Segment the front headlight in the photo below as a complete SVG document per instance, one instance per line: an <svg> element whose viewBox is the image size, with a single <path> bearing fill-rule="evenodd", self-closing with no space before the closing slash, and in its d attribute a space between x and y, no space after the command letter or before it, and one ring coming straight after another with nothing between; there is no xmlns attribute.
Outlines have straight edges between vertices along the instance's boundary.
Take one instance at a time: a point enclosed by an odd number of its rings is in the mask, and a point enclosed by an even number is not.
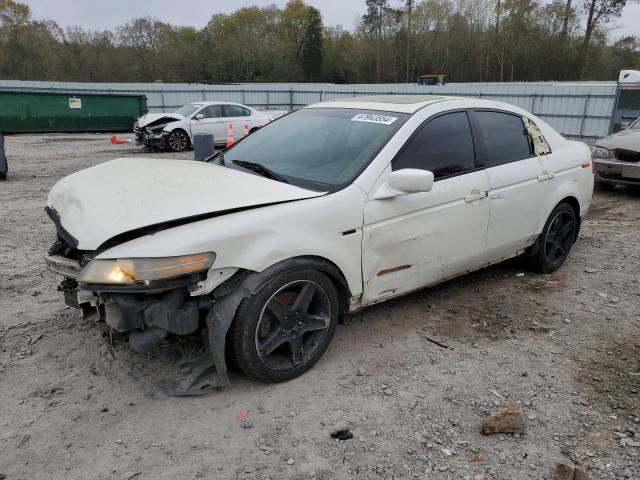
<svg viewBox="0 0 640 480"><path fill-rule="evenodd" d="M592 153L592 158L606 159L613 158L613 155L614 156L612 151L602 147L597 146L593 146L591 149Z"/></svg>
<svg viewBox="0 0 640 480"><path fill-rule="evenodd" d="M146 284L152 281L173 278L209 269L215 261L215 253L201 253L176 257L154 258L139 258L104 260L92 260L81 272L78 279L79 283L102 284L129 285L142 283Z"/></svg>

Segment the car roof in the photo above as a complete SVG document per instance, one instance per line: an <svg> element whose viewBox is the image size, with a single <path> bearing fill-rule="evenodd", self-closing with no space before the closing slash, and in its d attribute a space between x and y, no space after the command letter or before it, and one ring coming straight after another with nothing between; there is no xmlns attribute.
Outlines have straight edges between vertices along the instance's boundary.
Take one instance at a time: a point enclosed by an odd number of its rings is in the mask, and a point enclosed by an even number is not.
<svg viewBox="0 0 640 480"><path fill-rule="evenodd" d="M221 101L199 101L197 102L191 102L190 105L201 106L220 105L224 104L225 105L236 105L248 108L251 108L241 104L233 102Z"/></svg>
<svg viewBox="0 0 640 480"><path fill-rule="evenodd" d="M398 95L391 95L364 96L331 100L311 105L305 108L341 108L358 109L377 110L411 114L428 105L438 102L449 100L460 99L457 97L452 97L432 95Z"/></svg>

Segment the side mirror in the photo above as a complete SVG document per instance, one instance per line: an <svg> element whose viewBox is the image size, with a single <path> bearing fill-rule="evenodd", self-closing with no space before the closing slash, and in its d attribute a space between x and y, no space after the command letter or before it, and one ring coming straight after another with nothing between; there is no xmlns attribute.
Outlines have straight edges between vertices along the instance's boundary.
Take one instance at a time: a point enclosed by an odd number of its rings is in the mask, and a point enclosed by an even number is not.
<svg viewBox="0 0 640 480"><path fill-rule="evenodd" d="M629 128L631 124L627 121L624 121L620 123L620 126L621 130L624 130Z"/></svg>
<svg viewBox="0 0 640 480"><path fill-rule="evenodd" d="M199 114L196 114L194 118L197 120L200 120L204 118L204 115L201 113L197 113Z"/></svg>
<svg viewBox="0 0 640 480"><path fill-rule="evenodd" d="M429 171L418 169L401 169L390 173L387 177L385 182L378 189L373 198L378 199L392 198L398 196L414 193L431 191L434 183L434 174Z"/></svg>

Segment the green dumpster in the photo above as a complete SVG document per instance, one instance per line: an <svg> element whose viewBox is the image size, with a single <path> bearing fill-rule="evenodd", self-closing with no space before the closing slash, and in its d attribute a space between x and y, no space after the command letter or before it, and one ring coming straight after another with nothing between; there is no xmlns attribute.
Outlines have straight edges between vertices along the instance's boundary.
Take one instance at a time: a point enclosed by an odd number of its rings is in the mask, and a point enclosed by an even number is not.
<svg viewBox="0 0 640 480"><path fill-rule="evenodd" d="M0 132L11 133L66 132L131 131L136 120L147 112L146 95L67 93L0 90Z"/></svg>

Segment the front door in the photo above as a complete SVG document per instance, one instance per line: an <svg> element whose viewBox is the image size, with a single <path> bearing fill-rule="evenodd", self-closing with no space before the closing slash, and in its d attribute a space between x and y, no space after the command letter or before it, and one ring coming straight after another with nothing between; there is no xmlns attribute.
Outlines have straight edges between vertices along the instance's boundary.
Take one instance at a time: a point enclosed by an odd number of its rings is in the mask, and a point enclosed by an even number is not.
<svg viewBox="0 0 640 480"><path fill-rule="evenodd" d="M418 168L434 172L435 182L432 191L397 196L393 198L374 200L375 188L365 206L363 234L363 270L364 292L363 303L368 304L439 282L460 273L478 268L483 260L489 214L487 195L489 182L487 172L477 168L475 162L474 145L466 112L460 111L441 115L427 121L407 143L382 176L382 180L390 171L405 168Z"/></svg>
<svg viewBox="0 0 640 480"><path fill-rule="evenodd" d="M192 135L199 134L213 134L215 143L224 143L226 140L226 130L225 119L223 115L222 105L211 105L203 108L195 114L190 123ZM202 114L204 118L198 119L194 119L197 114Z"/></svg>

